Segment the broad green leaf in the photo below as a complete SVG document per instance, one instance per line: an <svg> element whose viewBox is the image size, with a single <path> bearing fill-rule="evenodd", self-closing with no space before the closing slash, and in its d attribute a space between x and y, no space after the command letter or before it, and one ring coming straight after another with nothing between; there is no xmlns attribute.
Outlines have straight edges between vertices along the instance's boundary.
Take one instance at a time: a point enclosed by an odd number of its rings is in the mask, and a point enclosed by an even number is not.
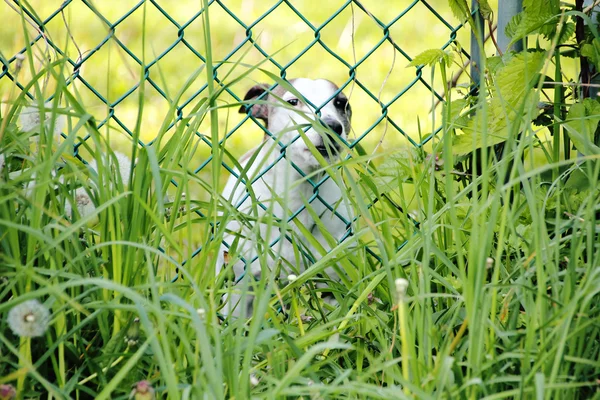
<svg viewBox="0 0 600 400"><path fill-rule="evenodd" d="M507 109L498 98L490 100L487 110L487 123L485 129L482 130L481 113L477 113L475 117L469 120L463 130L464 134L455 136L452 145L452 152L457 155L467 154L479 148L492 146L503 142L507 140L509 133L508 129L513 122L514 124L521 115L514 110ZM524 108L526 111L533 103L529 95L528 101ZM484 130L486 135L484 138Z"/></svg>
<svg viewBox="0 0 600 400"><path fill-rule="evenodd" d="M558 39L557 44L563 44L569 40L573 35L575 32L575 24L571 22L566 22L568 23L563 24L559 35L560 35Z"/></svg>
<svg viewBox="0 0 600 400"><path fill-rule="evenodd" d="M479 5L479 11L482 16L485 20L489 20L491 19L493 15L493 11L489 4L487 0L476 0Z"/></svg>
<svg viewBox="0 0 600 400"><path fill-rule="evenodd" d="M552 30L541 30L548 24L555 28L553 24L553 14L545 14L523 13L518 25L515 27L511 24L507 25L507 31L510 25L510 31L506 34L510 33L511 41L510 45L511 45L531 34L542 33L549 37L552 33Z"/></svg>
<svg viewBox="0 0 600 400"><path fill-rule="evenodd" d="M546 55L541 52L533 53L524 52L514 55L507 54L502 60L508 60L497 68L495 84L492 88L492 98L488 100L485 119L486 125L482 128L482 112L477 112L475 116L469 120L463 130L464 134L455 136L453 141L452 150L454 154L465 154L480 148L494 145L505 141L508 137L508 128L522 117L521 109L526 114L536 103L537 95L527 95L538 76Z"/></svg>
<svg viewBox="0 0 600 400"><path fill-rule="evenodd" d="M592 63L593 63L597 70L600 70L600 40L596 38L589 44L584 44L581 49L581 55L587 58Z"/></svg>
<svg viewBox="0 0 600 400"><path fill-rule="evenodd" d="M596 166L592 164L591 166L587 163L583 163L575 167L577 168L572 172L564 185L565 189L569 189L581 192L590 189L590 183L598 180L600 176L594 176L595 171L597 171Z"/></svg>
<svg viewBox="0 0 600 400"><path fill-rule="evenodd" d="M449 121L446 121L447 124L450 124L454 122L459 118L461 113L466 106L467 104L467 100L465 99L460 99L452 101L450 104L445 104L445 108L449 108ZM444 112L444 116L446 116L446 112Z"/></svg>
<svg viewBox="0 0 600 400"><path fill-rule="evenodd" d="M384 192L391 190L397 189L400 184L412 180L414 173L414 166L419 165L417 152L411 147L407 147L401 150L393 152L390 156L385 158L385 160L378 168L378 172L373 178L374 181L379 188L385 188Z"/></svg>
<svg viewBox="0 0 600 400"><path fill-rule="evenodd" d="M593 143L594 135L600 121L600 102L590 99L584 99L582 103L577 103L572 105L567 115L567 119L564 125L573 144L578 151L585 155L600 154L600 147Z"/></svg>
<svg viewBox="0 0 600 400"><path fill-rule="evenodd" d="M486 65L487 69L489 70L491 74L495 75L498 69L505 65L505 63L509 60L512 55L512 53L507 53L502 56L492 56L487 58Z"/></svg>
<svg viewBox="0 0 600 400"><path fill-rule="evenodd" d="M408 66L430 65L431 66L438 62L449 66L452 61L453 56L450 54L440 49L430 49L426 50L418 55L410 62Z"/></svg>
<svg viewBox="0 0 600 400"><path fill-rule="evenodd" d="M511 38L511 44L531 34L543 34L547 39L551 40L556 33L556 25L555 20L560 13L560 4L558 0L541 1L539 0L524 0L523 5L524 11L514 16L507 25L505 29L505 34ZM570 25L562 29L560 40L565 40L572 35L573 31L569 33Z"/></svg>
<svg viewBox="0 0 600 400"><path fill-rule="evenodd" d="M504 102L513 107L517 105L524 96L530 89L533 83L539 76L539 72L542 68L545 57L545 53L541 52L522 52L512 56L508 56L504 66L500 67L497 72L493 89L494 95L499 95Z"/></svg>
<svg viewBox="0 0 600 400"><path fill-rule="evenodd" d="M523 8L526 13L535 14L542 15L540 14L553 15L560 13L560 4L559 0L523 0Z"/></svg>
<svg viewBox="0 0 600 400"><path fill-rule="evenodd" d="M449 5L455 17L462 22L466 21L470 16L470 10L466 0L449 0Z"/></svg>
<svg viewBox="0 0 600 400"><path fill-rule="evenodd" d="M505 32L506 36L512 39L515 35L515 33L519 27L521 23L524 14L525 13L521 12L512 17L510 21L508 23L505 28Z"/></svg>

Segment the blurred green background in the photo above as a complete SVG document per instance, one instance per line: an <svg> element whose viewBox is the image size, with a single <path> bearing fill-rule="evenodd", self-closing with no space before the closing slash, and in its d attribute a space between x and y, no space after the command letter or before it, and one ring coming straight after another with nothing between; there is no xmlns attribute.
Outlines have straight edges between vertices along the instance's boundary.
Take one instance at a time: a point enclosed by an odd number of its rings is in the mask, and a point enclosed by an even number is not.
<svg viewBox="0 0 600 400"><path fill-rule="evenodd" d="M162 56L149 70L149 76L171 99L202 62L182 41L165 53L178 40L179 28L160 11L159 6L177 23L183 26L183 39L201 54L205 54L201 16L194 18L202 7L202 1L181 0L139 1L123 0L87 1L73 0L46 24L46 36L73 60L84 57L105 42L81 67L80 76L110 102L118 100L141 80L140 65L118 45L117 39L147 64ZM352 66L376 48L356 70L356 79L385 104L405 89L409 90L389 106L389 117L407 134L416 139L432 132L432 93L421 81L409 88L416 75L414 67L407 68L409 60L384 40L384 32L372 18L388 24L404 13L389 29L389 36L410 58L429 48L440 48L449 41L452 32L431 9L453 26L458 25L445 0L424 1L392 0L365 0L361 2L368 13L352 3L337 13L346 1L293 0L288 2L316 28L335 15L319 32L321 42ZM349 68L328 53L319 42L306 50L315 39L315 32L283 1L267 16L252 27L252 37L269 54L277 53L273 60L284 66L299 56L286 71L288 77L323 77L342 85L349 80ZM278 2L266 0L226 0L212 3L210 9L214 60L238 61L244 52L249 51L241 62L254 65L264 60L264 56L246 40L246 29L228 13L227 9L246 25L250 25ZM24 25L30 36L38 34L29 24L23 24L13 1L0 3L0 14L4 17L0 29L0 49L3 59L9 59L25 46ZM382 114L382 107L359 86L352 83L346 88L354 111L354 136L359 137L373 126ZM150 83L146 82L145 107L142 125L142 140L148 141L155 137L170 104ZM360 142L370 151L383 139L376 151L385 151L407 142L400 131L383 120ZM247 121L242 128L234 133L228 143L229 151L239 155L260 142L263 132L251 121ZM75 81L75 88L87 110L101 121L108 115L108 106L80 81ZM114 115L127 127L134 128L138 110L138 91L136 90L114 107ZM44 21L62 6L63 0L30 0L27 4ZM231 88L240 98L257 81L269 81L268 77L257 71ZM220 111L221 134L236 125L244 117L230 108L230 113ZM40 39L34 47L38 60L37 69L49 58L58 56ZM6 102L11 82L6 76L0 79L0 97ZM202 74L186 92L185 101L206 83ZM118 139L123 131L115 120L103 129ZM456 40L468 49L468 30L459 29ZM268 60L262 67L278 75L281 71ZM18 76L20 82L27 82L31 75L25 67ZM217 72L219 77L224 77L233 64L220 66ZM199 150L200 158L210 154L209 145L203 144ZM220 105L236 101L228 93L220 98ZM424 69L423 79L431 83L430 69ZM242 74L244 67L238 65L231 77ZM46 97L52 93L51 81L45 90ZM109 25L117 23L111 38ZM440 88L439 75L434 84ZM131 14L119 21L140 4ZM460 82L467 82L464 74ZM74 72L72 67L65 74Z"/></svg>

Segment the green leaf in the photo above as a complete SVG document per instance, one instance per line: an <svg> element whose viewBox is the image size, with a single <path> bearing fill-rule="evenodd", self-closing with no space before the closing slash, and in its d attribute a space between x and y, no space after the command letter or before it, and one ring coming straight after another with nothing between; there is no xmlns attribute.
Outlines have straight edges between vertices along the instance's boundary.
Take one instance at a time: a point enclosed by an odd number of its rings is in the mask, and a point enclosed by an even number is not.
<svg viewBox="0 0 600 400"><path fill-rule="evenodd" d="M491 98L487 103L485 119L486 125L482 127L482 112L478 111L474 117L467 121L466 125L462 130L465 134L454 136L452 148L453 153L459 155L469 153L476 149L491 146L505 141L508 137L508 128L517 121L536 104L537 95L526 95L531 89L539 76L539 72L545 59L545 53L539 52L533 53L523 52L515 55L507 54L498 65L494 84L491 89Z"/></svg>
<svg viewBox="0 0 600 400"><path fill-rule="evenodd" d="M575 27L576 29L575 23L569 22L567 22L562 25L557 44L563 44L569 40L573 35L575 32Z"/></svg>
<svg viewBox="0 0 600 400"><path fill-rule="evenodd" d="M519 27L521 23L524 14L525 13L521 12L512 17L508 24L507 24L505 28L505 32L506 36L512 39L515 35L515 33Z"/></svg>
<svg viewBox="0 0 600 400"><path fill-rule="evenodd" d="M493 11L489 4L487 0L476 0L479 5L479 11L482 16L485 20L489 20L491 19L493 15Z"/></svg>
<svg viewBox="0 0 600 400"><path fill-rule="evenodd" d="M453 57L452 55L440 49L430 49L426 50L418 55L409 63L408 67L412 66L427 65L432 66L438 62L447 66L451 64Z"/></svg>
<svg viewBox="0 0 600 400"><path fill-rule="evenodd" d="M397 188L400 183L412 180L414 173L414 166L418 164L416 160L418 157L414 149L412 148L407 148L403 151L397 151L391 154L385 160L378 168L378 173L374 178L378 187L389 186Z"/></svg>
<svg viewBox="0 0 600 400"><path fill-rule="evenodd" d="M449 5L455 17L462 22L466 21L470 16L470 10L466 0L449 0Z"/></svg>
<svg viewBox="0 0 600 400"><path fill-rule="evenodd" d="M487 58L486 62L486 66L490 73L494 75L495 75L498 70L508 61L511 56L512 58L512 53L506 53L505 55L501 56L492 56Z"/></svg>
<svg viewBox="0 0 600 400"><path fill-rule="evenodd" d="M564 185L565 189L573 190L579 192L584 191L590 189L590 183L596 181L600 178L599 176L594 176L595 171L597 171L595 164L590 166L588 163L583 163L574 167L575 168L572 172Z"/></svg>
<svg viewBox="0 0 600 400"><path fill-rule="evenodd" d="M466 99L459 99L453 101L449 104L445 104L445 108L449 108L449 116L448 114L449 119L448 121L444 121L446 126L453 124L459 119L464 108L467 106L468 102ZM443 115L446 117L447 110L445 110ZM459 124L458 128L463 127Z"/></svg>
<svg viewBox="0 0 600 400"><path fill-rule="evenodd" d="M501 97L504 101L510 105L515 106L524 96L526 92L530 90L532 84L538 77L545 58L545 53L541 52L522 52L513 56L509 56L507 61L503 67L499 68L495 78L495 84L493 88L493 92Z"/></svg>
<svg viewBox="0 0 600 400"><path fill-rule="evenodd" d="M543 30L541 33L540 30L547 25L555 29L555 27L552 23L554 15L552 14L545 14L523 13L518 25L515 27L509 24L506 29L507 31L510 26L511 40L510 46L511 45L531 34L543 33L547 36L552 35L552 30Z"/></svg>
<svg viewBox="0 0 600 400"><path fill-rule="evenodd" d="M581 49L581 55L585 57L592 63L593 63L597 70L600 69L600 40L595 38L591 44L584 44Z"/></svg>
<svg viewBox="0 0 600 400"><path fill-rule="evenodd" d="M526 13L535 14L542 15L540 14L553 15L560 13L560 5L559 0L542 0L544 1L536 0L523 0L523 8Z"/></svg>
<svg viewBox="0 0 600 400"><path fill-rule="evenodd" d="M543 34L547 39L551 40L556 33L557 26L554 21L560 13L560 4L558 0L541 1L537 0L524 0L523 5L524 11L514 16L507 25L505 29L505 34L511 38L511 44L531 34ZM573 25L573 32L564 31L572 26L566 26L561 33L561 40L567 40L575 30Z"/></svg>
<svg viewBox="0 0 600 400"><path fill-rule="evenodd" d="M584 99L582 103L577 103L572 105L567 115L567 119L564 125L572 142L577 150L586 156L589 155L600 154L600 147L593 143L594 135L600 121L600 102L590 99Z"/></svg>

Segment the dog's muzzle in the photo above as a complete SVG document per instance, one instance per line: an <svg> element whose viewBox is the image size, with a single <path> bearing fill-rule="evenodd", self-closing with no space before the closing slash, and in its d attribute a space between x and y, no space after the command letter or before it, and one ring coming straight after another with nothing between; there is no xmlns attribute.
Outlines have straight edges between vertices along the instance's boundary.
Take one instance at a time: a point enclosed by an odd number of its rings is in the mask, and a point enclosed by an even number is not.
<svg viewBox="0 0 600 400"><path fill-rule="evenodd" d="M340 145L331 134L327 133L323 139L323 143L319 146L315 146L316 150L324 157L334 156L338 154L340 150ZM333 132L340 136L343 134L343 127L341 123L335 120L331 119L327 119L322 121L323 125L327 127Z"/></svg>

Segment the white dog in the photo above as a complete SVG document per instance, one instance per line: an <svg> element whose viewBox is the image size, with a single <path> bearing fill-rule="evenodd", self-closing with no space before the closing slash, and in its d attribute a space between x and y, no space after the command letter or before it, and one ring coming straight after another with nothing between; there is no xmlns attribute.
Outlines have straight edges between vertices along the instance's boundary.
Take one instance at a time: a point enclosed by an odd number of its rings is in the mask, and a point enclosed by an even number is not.
<svg viewBox="0 0 600 400"><path fill-rule="evenodd" d="M347 234L353 214L347 199L343 196L340 188L331 176L322 183L324 176L323 167L314 155L315 150L328 162L334 162L339 159L341 141L334 136L346 139L350 129L351 110L345 95L340 92L333 98L339 87L327 80L298 78L288 81L292 87L277 86L249 108L253 116L264 121L267 129L272 135L266 135L262 144L246 154L238 160L243 172L235 171L239 178L233 175L229 178L222 196L248 218L244 222L239 219L228 221L217 265L217 274L227 264L231 264L237 282L243 278L260 277L261 264L271 269L280 267L279 276L301 273L310 263L310 259L303 254L308 253L316 260L321 254L304 240L299 227L299 223L309 231L325 250L331 250L330 240L339 241ZM224 297L227 303L222 312L228 314L240 315L241 311L239 290L235 293ZM249 90L244 99L249 101L255 100L268 91L269 85L256 85ZM253 298L247 295L245 303L246 311L250 312ZM312 124L305 132L305 137L299 137L299 128ZM316 214L327 232L322 232L315 221ZM319 117L324 129L315 129L317 121ZM320 117L316 116L313 106L320 107ZM309 181L298 169L305 174L313 174ZM240 113L246 113L246 106L241 106ZM335 278L335 274L329 268L328 273Z"/></svg>

